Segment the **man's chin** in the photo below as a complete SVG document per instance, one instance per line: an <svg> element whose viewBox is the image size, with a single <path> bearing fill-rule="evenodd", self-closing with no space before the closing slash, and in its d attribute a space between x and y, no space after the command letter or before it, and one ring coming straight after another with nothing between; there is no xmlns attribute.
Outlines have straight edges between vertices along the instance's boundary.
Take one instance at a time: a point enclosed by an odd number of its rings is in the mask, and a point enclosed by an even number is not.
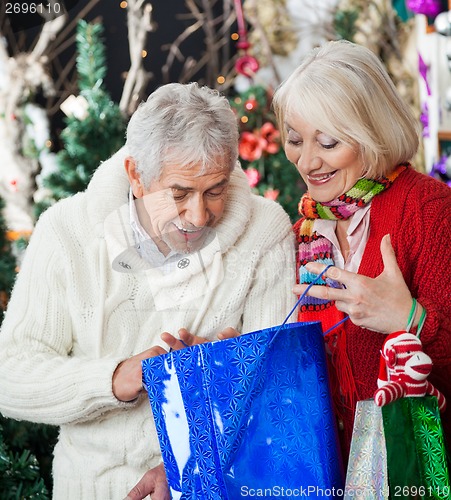
<svg viewBox="0 0 451 500"><path fill-rule="evenodd" d="M202 239L194 241L179 243L169 245L172 251L182 254L188 254L199 251L205 246L204 243L205 238L200 238Z"/></svg>
<svg viewBox="0 0 451 500"><path fill-rule="evenodd" d="M169 247L173 251L182 254L188 254L199 251L204 247L210 243L212 238L216 233L210 229L204 231L197 239L193 240L189 240L187 239L183 241L179 238L168 238L165 242Z"/></svg>

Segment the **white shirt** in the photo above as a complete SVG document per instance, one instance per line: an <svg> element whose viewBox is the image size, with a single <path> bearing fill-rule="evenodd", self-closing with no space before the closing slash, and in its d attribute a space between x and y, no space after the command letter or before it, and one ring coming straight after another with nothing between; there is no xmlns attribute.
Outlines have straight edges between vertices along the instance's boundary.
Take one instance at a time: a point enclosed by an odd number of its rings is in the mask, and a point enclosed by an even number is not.
<svg viewBox="0 0 451 500"><path fill-rule="evenodd" d="M332 257L336 267L352 272L357 273L359 268L366 245L369 237L370 221L370 204L357 212L352 216L350 224L347 230L347 237L350 251L346 263L342 254L336 233L337 220L314 219L313 230L327 239L332 243Z"/></svg>

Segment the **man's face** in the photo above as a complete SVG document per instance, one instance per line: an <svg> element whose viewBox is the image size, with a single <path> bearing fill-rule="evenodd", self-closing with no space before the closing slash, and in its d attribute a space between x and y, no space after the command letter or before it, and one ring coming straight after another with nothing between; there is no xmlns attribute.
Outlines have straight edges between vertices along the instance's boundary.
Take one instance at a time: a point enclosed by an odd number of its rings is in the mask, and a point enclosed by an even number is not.
<svg viewBox="0 0 451 500"><path fill-rule="evenodd" d="M152 182L149 187L141 187L140 196L133 190L135 195L138 199L137 206L140 222L155 242L162 253L166 255L172 250L181 253L190 253L201 248L210 229L215 226L222 216L224 211L230 177L230 173L227 167L210 171L200 176L201 166L197 165L190 168L180 168L179 166L167 165L163 168L160 178Z"/></svg>

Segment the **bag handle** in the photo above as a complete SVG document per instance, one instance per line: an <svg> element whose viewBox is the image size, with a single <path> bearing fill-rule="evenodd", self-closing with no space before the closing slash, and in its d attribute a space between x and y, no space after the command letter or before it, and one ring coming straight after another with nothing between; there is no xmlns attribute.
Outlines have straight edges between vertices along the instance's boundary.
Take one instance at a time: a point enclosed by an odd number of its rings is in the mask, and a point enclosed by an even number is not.
<svg viewBox="0 0 451 500"><path fill-rule="evenodd" d="M273 342L281 330L285 325L294 312L298 307L304 299L311 287L318 283L318 282L327 271L334 264L328 264L325 268L307 287L299 298L296 303L283 322L279 327L272 339L271 338L270 344ZM324 336L336 328L341 324L345 322L350 316L346 316L330 328L325 332L323 333L323 337Z"/></svg>

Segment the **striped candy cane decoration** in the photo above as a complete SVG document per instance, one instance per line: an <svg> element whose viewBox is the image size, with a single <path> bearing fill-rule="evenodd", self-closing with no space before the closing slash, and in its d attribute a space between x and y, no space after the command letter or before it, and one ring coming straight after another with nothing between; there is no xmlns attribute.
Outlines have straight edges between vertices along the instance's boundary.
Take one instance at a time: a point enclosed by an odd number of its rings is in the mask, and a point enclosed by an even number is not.
<svg viewBox="0 0 451 500"><path fill-rule="evenodd" d="M421 397L427 394L437 397L440 412L446 408L446 400L442 393L426 380L432 369L432 359L423 352L421 341L413 334L403 331L390 334L384 342L381 354L378 387L374 395L375 403L379 406L383 406L402 397Z"/></svg>

